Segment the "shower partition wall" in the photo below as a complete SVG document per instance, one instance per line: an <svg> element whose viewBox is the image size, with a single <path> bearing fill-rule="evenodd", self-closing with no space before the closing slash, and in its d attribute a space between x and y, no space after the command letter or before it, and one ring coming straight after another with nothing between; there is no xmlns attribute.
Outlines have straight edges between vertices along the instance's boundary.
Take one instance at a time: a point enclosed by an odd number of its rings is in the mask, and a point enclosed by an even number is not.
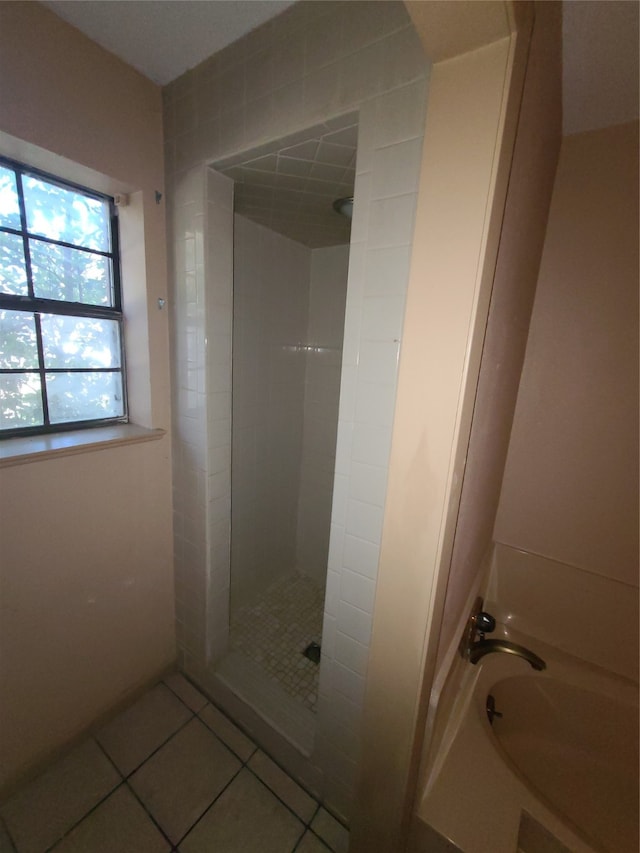
<svg viewBox="0 0 640 853"><path fill-rule="evenodd" d="M303 655L310 644L321 644L332 499L349 245L312 249L236 214L234 236L234 275L231 564L230 656L216 670L226 683L263 714L267 705L273 721L289 733L292 726L311 735L315 722L303 713L316 711L319 663Z"/></svg>
<svg viewBox="0 0 640 853"><path fill-rule="evenodd" d="M428 67L401 3L344 3L325 16L320 4L296 4L294 15L321 15L325 29L306 24L305 51L317 46L324 57L327 44L345 45L339 17L348 13L353 39L368 38L369 44L355 43L352 54L305 78L304 99L294 100L271 125L247 104L243 123L223 122L225 137L209 133L216 123L202 119L173 137L169 118L169 221L173 237L173 304L175 519L177 627L180 661L186 672L210 692L214 691L212 664L228 647L231 468L231 329L233 182L205 165L340 114L358 110L359 128L354 217L351 234L337 439L316 733L308 764L315 774L310 782L301 764L293 767L337 812L348 818L357 768L360 724L382 523L398 360L422 150ZM187 95L196 105L208 77L196 68L168 93L168 103L187 105ZM253 55L238 46L238 70L250 69ZM372 33L367 16L384 7L386 17ZM277 41L279 30L274 23L264 39ZM329 40L326 29L336 26L340 36ZM278 757L289 767L291 752Z"/></svg>

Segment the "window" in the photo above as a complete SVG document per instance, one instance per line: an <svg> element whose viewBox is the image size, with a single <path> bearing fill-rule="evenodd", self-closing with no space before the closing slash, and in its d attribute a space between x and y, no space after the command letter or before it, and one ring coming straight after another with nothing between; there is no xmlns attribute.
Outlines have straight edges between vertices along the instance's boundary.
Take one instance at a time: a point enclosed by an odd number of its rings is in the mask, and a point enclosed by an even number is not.
<svg viewBox="0 0 640 853"><path fill-rule="evenodd" d="M115 208L111 198L0 158L0 437L40 433L126 421L125 381L122 342L122 318Z"/></svg>

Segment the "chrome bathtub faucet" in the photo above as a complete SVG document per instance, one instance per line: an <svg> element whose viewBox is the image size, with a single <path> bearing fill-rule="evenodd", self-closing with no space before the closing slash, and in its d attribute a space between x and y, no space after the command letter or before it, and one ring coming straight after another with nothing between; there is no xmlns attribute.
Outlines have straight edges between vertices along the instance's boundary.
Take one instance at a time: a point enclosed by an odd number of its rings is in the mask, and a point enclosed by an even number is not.
<svg viewBox="0 0 640 853"><path fill-rule="evenodd" d="M484 634L494 632L496 624L494 617L482 610L483 600L479 596L476 600L459 647L460 655L474 665L486 655L493 653L504 653L514 655L527 661L537 672L546 669L546 662L530 650L523 646L504 639L486 639Z"/></svg>
<svg viewBox="0 0 640 853"><path fill-rule="evenodd" d="M503 653L515 655L525 660L536 670L541 671L546 669L546 662L530 650L523 646L503 639L482 639L473 643L469 651L468 659L472 664L476 664L481 658L488 654L495 653Z"/></svg>

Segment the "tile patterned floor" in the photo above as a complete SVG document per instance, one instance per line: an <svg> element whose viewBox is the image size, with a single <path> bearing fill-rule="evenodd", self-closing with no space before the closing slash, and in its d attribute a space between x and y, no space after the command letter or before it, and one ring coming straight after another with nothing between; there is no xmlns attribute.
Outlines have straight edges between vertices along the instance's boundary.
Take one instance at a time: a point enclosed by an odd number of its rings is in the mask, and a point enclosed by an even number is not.
<svg viewBox="0 0 640 853"><path fill-rule="evenodd" d="M300 575L291 575L281 579L271 586L257 603L240 608L232 615L230 627L230 646L261 666L273 680L277 681L284 691L312 711L316 711L319 666L303 656L302 652L310 642L320 643L321 637L324 603L324 593L309 579Z"/></svg>
<svg viewBox="0 0 640 853"><path fill-rule="evenodd" d="M348 831L324 809L182 676L176 673L159 683L87 741L79 745L0 807L0 853L161 853L165 851L192 853L348 853Z"/></svg>

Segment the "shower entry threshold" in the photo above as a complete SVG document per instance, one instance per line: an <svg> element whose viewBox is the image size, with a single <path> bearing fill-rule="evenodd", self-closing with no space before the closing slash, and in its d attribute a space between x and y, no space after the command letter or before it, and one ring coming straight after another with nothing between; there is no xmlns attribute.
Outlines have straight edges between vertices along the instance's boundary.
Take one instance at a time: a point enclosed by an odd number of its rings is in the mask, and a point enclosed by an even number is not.
<svg viewBox="0 0 640 853"><path fill-rule="evenodd" d="M234 694L246 704L305 757L309 759L313 750L316 724L316 714L290 696L271 679L260 666L237 651L231 650L218 663L213 674L218 679Z"/></svg>

